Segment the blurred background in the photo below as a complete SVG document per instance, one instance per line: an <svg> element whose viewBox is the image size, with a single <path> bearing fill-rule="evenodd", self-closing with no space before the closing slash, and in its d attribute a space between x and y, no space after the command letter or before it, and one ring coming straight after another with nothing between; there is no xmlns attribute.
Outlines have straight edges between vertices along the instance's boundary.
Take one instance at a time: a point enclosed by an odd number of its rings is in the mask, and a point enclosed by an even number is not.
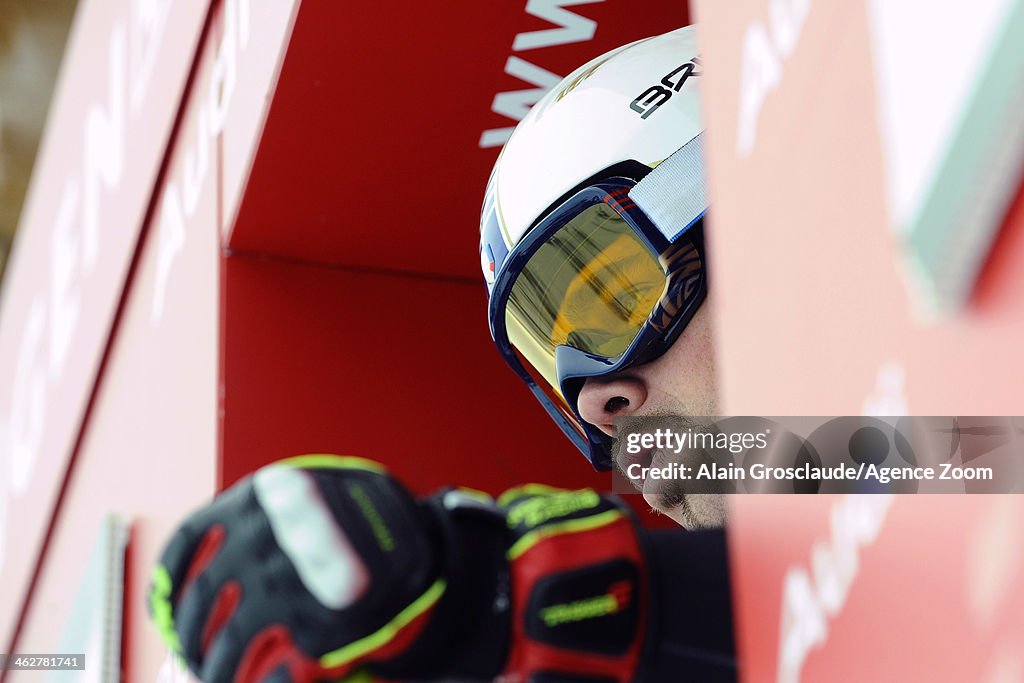
<svg viewBox="0 0 1024 683"><path fill-rule="evenodd" d="M1024 192L1024 1L983 0L969 11L951 2L745 0L737 3L604 0L425 4L393 1L362 5L331 0L1 0L0 10L0 363L0 652L89 652L89 670L64 675L106 681L183 680L148 624L143 599L150 569L167 535L183 515L258 466L297 453L334 452L380 459L419 493L453 482L495 493L524 481L610 488L610 478L593 473L499 357L489 338L477 248L479 207L490 169L511 129L545 91L576 66L616 46L693 22L699 25L712 209L709 237L720 384L727 413L755 415L1022 415L1024 378ZM779 680L784 665L806 680L1024 680L1024 550L1019 497L902 498L873 510L878 535L871 540L838 523L843 500L747 497L734 501L730 537L745 680ZM783 589L788 577L808 575L813 547L853 561L845 607L793 614ZM863 657L886 648L888 634L874 627L881 606L897 604L907 655ZM779 654L800 614L825 629L796 661ZM911 583L924 556L938 571L929 584ZM645 525L666 525L634 500ZM39 674L0 671L3 683Z"/></svg>

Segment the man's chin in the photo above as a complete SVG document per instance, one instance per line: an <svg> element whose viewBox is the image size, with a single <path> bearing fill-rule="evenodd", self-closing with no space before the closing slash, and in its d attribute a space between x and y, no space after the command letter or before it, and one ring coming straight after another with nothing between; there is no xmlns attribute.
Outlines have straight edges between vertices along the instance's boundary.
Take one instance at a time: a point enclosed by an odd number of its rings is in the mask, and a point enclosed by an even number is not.
<svg viewBox="0 0 1024 683"><path fill-rule="evenodd" d="M653 509L668 517L684 528L692 530L706 528L719 528L724 526L726 521L726 496L721 494L689 494L676 498L663 494L646 494L645 499Z"/></svg>

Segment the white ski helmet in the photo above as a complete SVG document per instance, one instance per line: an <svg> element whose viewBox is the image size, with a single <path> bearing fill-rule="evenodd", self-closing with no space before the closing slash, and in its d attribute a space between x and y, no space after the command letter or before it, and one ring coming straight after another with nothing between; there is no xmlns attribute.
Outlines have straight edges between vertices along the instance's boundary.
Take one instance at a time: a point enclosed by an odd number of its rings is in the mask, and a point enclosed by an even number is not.
<svg viewBox="0 0 1024 683"><path fill-rule="evenodd" d="M703 301L706 291L703 226L707 203L704 175L699 90L702 73L694 27L686 27L613 50L574 71L542 98L516 128L498 158L488 184L481 216L481 262L489 293L489 317L492 336L507 362L519 373L556 422L599 470L611 468L610 438L579 417L576 402L586 378L605 375L658 357L670 347Z"/></svg>

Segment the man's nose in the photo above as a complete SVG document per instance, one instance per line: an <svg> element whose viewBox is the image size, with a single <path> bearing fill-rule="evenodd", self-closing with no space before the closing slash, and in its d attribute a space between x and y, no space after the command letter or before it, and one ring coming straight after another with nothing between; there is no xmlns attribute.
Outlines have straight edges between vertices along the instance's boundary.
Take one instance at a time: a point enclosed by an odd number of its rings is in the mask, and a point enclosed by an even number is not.
<svg viewBox="0 0 1024 683"><path fill-rule="evenodd" d="M647 399L647 390L643 382L637 379L624 378L588 378L585 383L578 398L577 406L581 417L587 422L597 427L610 437L615 435L614 417L635 415Z"/></svg>

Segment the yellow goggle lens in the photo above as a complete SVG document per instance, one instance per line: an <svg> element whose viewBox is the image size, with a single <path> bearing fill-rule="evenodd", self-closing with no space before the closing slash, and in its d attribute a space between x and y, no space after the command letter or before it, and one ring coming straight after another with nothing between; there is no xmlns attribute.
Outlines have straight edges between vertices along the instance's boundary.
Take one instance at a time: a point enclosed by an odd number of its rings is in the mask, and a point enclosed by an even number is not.
<svg viewBox="0 0 1024 683"><path fill-rule="evenodd" d="M589 207L555 233L535 252L514 282L506 307L505 320L509 341L545 380L564 404L555 367L555 351L559 345L567 345L587 353L611 358L623 354L637 336L664 293L667 277L659 262L628 224L609 205L601 203Z"/></svg>

